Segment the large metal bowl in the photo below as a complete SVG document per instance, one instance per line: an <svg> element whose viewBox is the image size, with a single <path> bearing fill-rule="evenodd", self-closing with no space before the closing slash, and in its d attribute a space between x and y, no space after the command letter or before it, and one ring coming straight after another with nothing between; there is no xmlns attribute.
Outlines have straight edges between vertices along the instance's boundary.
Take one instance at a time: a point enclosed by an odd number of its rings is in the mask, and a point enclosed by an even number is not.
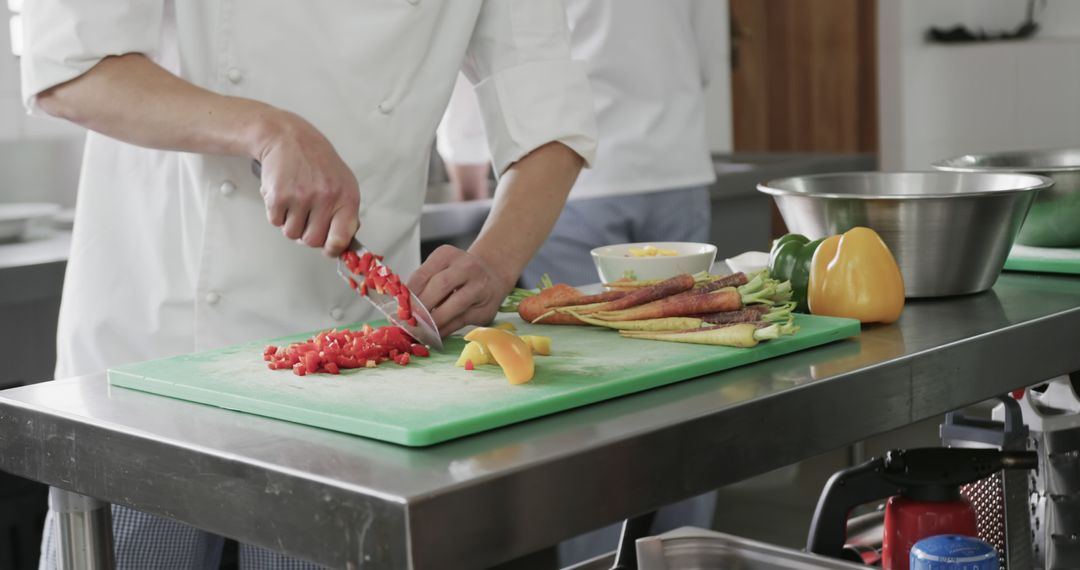
<svg viewBox="0 0 1080 570"><path fill-rule="evenodd" d="M932 167L943 171L960 172L1020 172L1042 175L1053 179L1055 183L1053 187L1039 193L1016 240L1019 244L1042 247L1080 247L1080 149L1054 149L965 155L935 162Z"/></svg>
<svg viewBox="0 0 1080 570"><path fill-rule="evenodd" d="M1037 191L1052 186L1053 181L1043 176L1008 173L882 172L856 172L805 176L774 180L758 185L759 191L772 195L789 229L813 239L841 233L859 225L874 229L890 248L900 267L908 297L933 297L975 293L987 290L995 283Z"/></svg>

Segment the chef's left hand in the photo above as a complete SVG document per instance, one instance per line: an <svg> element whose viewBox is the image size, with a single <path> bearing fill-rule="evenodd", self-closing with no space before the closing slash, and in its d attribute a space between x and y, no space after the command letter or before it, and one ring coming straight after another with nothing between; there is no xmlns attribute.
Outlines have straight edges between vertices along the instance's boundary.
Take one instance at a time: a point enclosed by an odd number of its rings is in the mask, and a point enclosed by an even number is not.
<svg viewBox="0 0 1080 570"><path fill-rule="evenodd" d="M435 250L411 277L407 284L410 290L418 296L425 306L429 308L442 336L447 336L468 324L487 324L494 318L500 306L516 283L516 277L503 276L489 263L477 255L449 245L444 245Z"/></svg>

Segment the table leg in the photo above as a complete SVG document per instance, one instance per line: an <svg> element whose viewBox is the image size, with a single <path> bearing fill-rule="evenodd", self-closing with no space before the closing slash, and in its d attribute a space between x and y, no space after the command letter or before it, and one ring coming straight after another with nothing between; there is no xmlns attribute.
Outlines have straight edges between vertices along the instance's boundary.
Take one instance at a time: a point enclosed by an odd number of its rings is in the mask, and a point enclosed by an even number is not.
<svg viewBox="0 0 1080 570"><path fill-rule="evenodd" d="M59 570L113 570L114 564L111 512L109 504L86 496L53 487L50 490L50 506L53 511Z"/></svg>
<svg viewBox="0 0 1080 570"><path fill-rule="evenodd" d="M611 570L637 570L636 539L649 536L656 511L625 520L622 530L614 564Z"/></svg>

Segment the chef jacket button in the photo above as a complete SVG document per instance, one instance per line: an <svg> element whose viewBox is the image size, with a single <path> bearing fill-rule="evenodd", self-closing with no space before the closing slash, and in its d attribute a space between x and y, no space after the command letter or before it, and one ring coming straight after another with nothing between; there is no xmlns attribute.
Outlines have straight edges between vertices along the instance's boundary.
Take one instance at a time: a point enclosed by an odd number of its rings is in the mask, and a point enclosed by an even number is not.
<svg viewBox="0 0 1080 570"><path fill-rule="evenodd" d="M241 82L243 78L243 72L238 68L233 67L228 70L226 75L229 81L234 84L237 84Z"/></svg>
<svg viewBox="0 0 1080 570"><path fill-rule="evenodd" d="M216 305L221 299L221 294L215 291L211 291L206 294L205 299L206 303L210 305Z"/></svg>
<svg viewBox="0 0 1080 570"><path fill-rule="evenodd" d="M385 101L380 102L378 106L378 110L384 114L389 114L393 111L394 107L393 103L388 100L383 100Z"/></svg>
<svg viewBox="0 0 1080 570"><path fill-rule="evenodd" d="M237 189L235 184L231 181L227 180L221 183L219 190L224 197L229 197L233 195Z"/></svg>
<svg viewBox="0 0 1080 570"><path fill-rule="evenodd" d="M334 307L330 312L330 316L335 320L341 321L344 317L344 310L339 307Z"/></svg>

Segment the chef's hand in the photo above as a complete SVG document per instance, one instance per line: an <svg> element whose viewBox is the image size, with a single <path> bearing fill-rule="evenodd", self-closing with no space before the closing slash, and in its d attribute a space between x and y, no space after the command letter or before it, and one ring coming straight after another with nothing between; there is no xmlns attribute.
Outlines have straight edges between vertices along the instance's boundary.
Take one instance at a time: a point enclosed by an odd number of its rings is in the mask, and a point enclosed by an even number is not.
<svg viewBox="0 0 1080 570"><path fill-rule="evenodd" d="M491 322L504 300L516 283L516 278L500 275L492 265L477 255L445 244L435 250L408 281L407 285L431 312L442 336L446 336L469 324L486 324Z"/></svg>
<svg viewBox="0 0 1080 570"><path fill-rule="evenodd" d="M328 256L335 257L344 251L359 228L358 212L360 199L358 184L352 171L339 156L329 141L315 127L295 114L283 112L273 120L257 158L261 164L261 191L266 205L269 221L275 226L280 227L287 238L300 241L309 246L323 249Z"/></svg>

